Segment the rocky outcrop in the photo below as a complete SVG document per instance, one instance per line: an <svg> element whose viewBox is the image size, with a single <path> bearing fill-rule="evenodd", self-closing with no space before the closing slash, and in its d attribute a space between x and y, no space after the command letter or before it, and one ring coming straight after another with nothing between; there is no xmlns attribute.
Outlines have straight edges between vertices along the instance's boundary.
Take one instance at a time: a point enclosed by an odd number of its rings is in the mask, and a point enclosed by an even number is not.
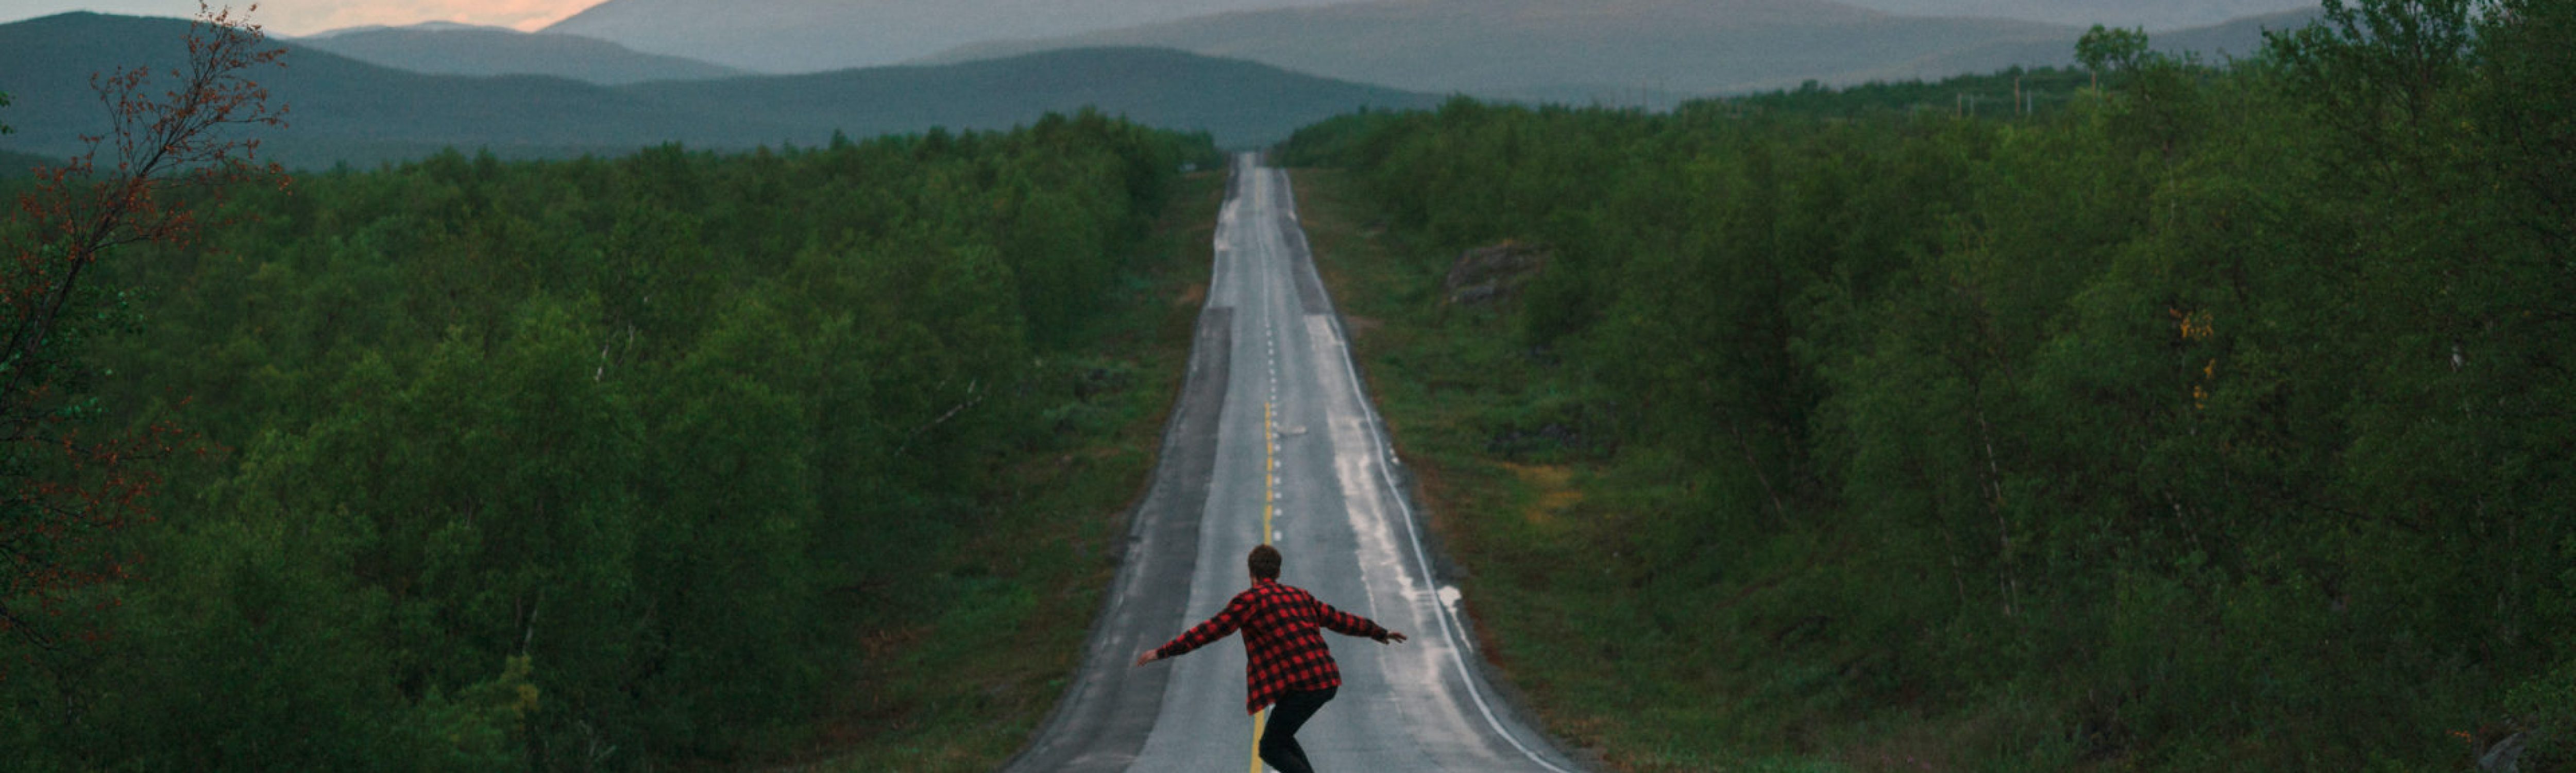
<svg viewBox="0 0 2576 773"><path fill-rule="evenodd" d="M1514 297L1528 281L1542 270L1552 257L1552 251L1542 247L1507 240L1498 244L1466 250L1453 264L1443 284L1443 295L1451 304L1474 305L1504 300Z"/></svg>
<svg viewBox="0 0 2576 773"><path fill-rule="evenodd" d="M2518 732L2498 743L2478 759L2478 770L2482 773L2516 773L2520 770L2518 762L2529 740L2529 732Z"/></svg>

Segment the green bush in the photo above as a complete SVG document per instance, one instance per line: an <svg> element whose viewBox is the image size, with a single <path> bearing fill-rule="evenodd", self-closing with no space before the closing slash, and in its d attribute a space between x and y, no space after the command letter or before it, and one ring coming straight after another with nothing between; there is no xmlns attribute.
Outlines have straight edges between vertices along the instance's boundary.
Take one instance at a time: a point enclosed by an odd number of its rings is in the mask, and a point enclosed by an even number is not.
<svg viewBox="0 0 2576 773"><path fill-rule="evenodd" d="M138 294L136 332L93 341L108 421L176 421L204 433L214 454L174 465L158 523L132 532L145 569L118 589L129 604L97 612L112 640L53 653L16 638L0 641L0 659L35 664L0 677L0 730L8 758L38 769L591 770L771 760L804 748L863 662L862 627L939 585L925 569L963 535L996 462L1052 443L1039 418L1058 407L1045 358L1110 319L1100 299L1120 292L1184 157L1203 157L1203 142L1085 113L1014 132L898 137L730 157L666 147L623 158L513 164L451 152L416 164L302 176L287 190L233 190L202 246L119 253L104 283ZM957 602L1001 613L1023 608L972 597Z"/></svg>
<svg viewBox="0 0 2576 773"><path fill-rule="evenodd" d="M2265 56L2219 68L2143 54L2143 40L2095 39L2106 86L2042 114L1977 121L1936 107L1995 78L1697 102L1665 114L1453 103L1436 112L1353 116L1292 139L1284 157L1348 166L1403 240L1438 255L1509 239L1554 246L1560 259L1510 313L1542 355L1528 367L1576 402L1605 407L1618 450L1598 480L1670 480L1673 490L1623 503L1618 537L1564 563L1613 565L1645 582L1605 593L1641 609L1591 635L1631 639L1639 627L1722 632L1678 671L1734 667L1750 713L1779 711L1777 745L1817 724L1882 721L1900 703L1979 730L1955 741L2002 769L2053 768L2106 759L2152 769L2344 769L2458 766L2466 737L2481 749L2515 730L2557 727L2572 619L2564 546L2576 531L2566 472L2576 467L2575 379L2561 361L2576 348L2569 129L2576 61L2552 35L2576 23L2576 3L2371 0L2330 9L2322 26L2277 36ZM1495 414L1546 409L1533 397ZM1932 105L1884 104L1912 92Z"/></svg>

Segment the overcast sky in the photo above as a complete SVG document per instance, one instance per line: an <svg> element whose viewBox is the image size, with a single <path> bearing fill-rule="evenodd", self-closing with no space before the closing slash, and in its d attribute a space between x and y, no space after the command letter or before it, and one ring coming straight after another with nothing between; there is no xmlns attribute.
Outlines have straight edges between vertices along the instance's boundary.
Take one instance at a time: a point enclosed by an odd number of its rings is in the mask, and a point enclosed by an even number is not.
<svg viewBox="0 0 2576 773"><path fill-rule="evenodd" d="M447 21L535 30L600 2L596 0L264 0L253 20L280 35L302 35L345 27L365 25L401 25L429 21ZM120 14L189 17L198 12L197 0L0 0L0 23L81 10ZM245 0L230 3L238 10L251 4Z"/></svg>

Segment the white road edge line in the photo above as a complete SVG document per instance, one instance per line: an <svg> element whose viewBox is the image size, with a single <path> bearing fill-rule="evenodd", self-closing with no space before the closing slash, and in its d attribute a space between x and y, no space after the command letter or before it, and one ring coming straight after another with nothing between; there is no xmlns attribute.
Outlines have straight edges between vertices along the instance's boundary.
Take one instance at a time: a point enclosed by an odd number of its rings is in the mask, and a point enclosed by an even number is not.
<svg viewBox="0 0 2576 773"><path fill-rule="evenodd" d="M1406 497L1391 476L1387 462L1392 455L1383 438L1384 425L1358 378L1350 342L1337 314L1330 317L1354 396L1370 423L1370 439L1376 451L1376 472L1405 516L1403 520L1426 586L1437 587L1419 533L1414 523L1415 516ZM1453 625L1446 605L1434 603L1435 616L1441 623L1444 635L1453 645L1450 654L1465 686L1491 728L1531 761L1555 773L1572 773L1545 760L1525 745L1500 723L1487 700L1477 688L1474 674L1466 665L1460 652L1469 648L1458 626Z"/></svg>

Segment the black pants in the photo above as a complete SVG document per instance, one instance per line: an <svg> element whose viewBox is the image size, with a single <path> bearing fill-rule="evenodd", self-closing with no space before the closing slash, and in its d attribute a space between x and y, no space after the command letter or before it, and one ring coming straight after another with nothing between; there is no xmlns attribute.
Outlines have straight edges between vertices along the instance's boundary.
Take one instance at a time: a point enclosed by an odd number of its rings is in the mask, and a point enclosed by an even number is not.
<svg viewBox="0 0 2576 773"><path fill-rule="evenodd" d="M1294 736L1310 717L1337 694L1338 687L1320 690L1284 692L1275 702L1263 731L1258 751L1261 760L1282 773L1313 773L1313 769Z"/></svg>

